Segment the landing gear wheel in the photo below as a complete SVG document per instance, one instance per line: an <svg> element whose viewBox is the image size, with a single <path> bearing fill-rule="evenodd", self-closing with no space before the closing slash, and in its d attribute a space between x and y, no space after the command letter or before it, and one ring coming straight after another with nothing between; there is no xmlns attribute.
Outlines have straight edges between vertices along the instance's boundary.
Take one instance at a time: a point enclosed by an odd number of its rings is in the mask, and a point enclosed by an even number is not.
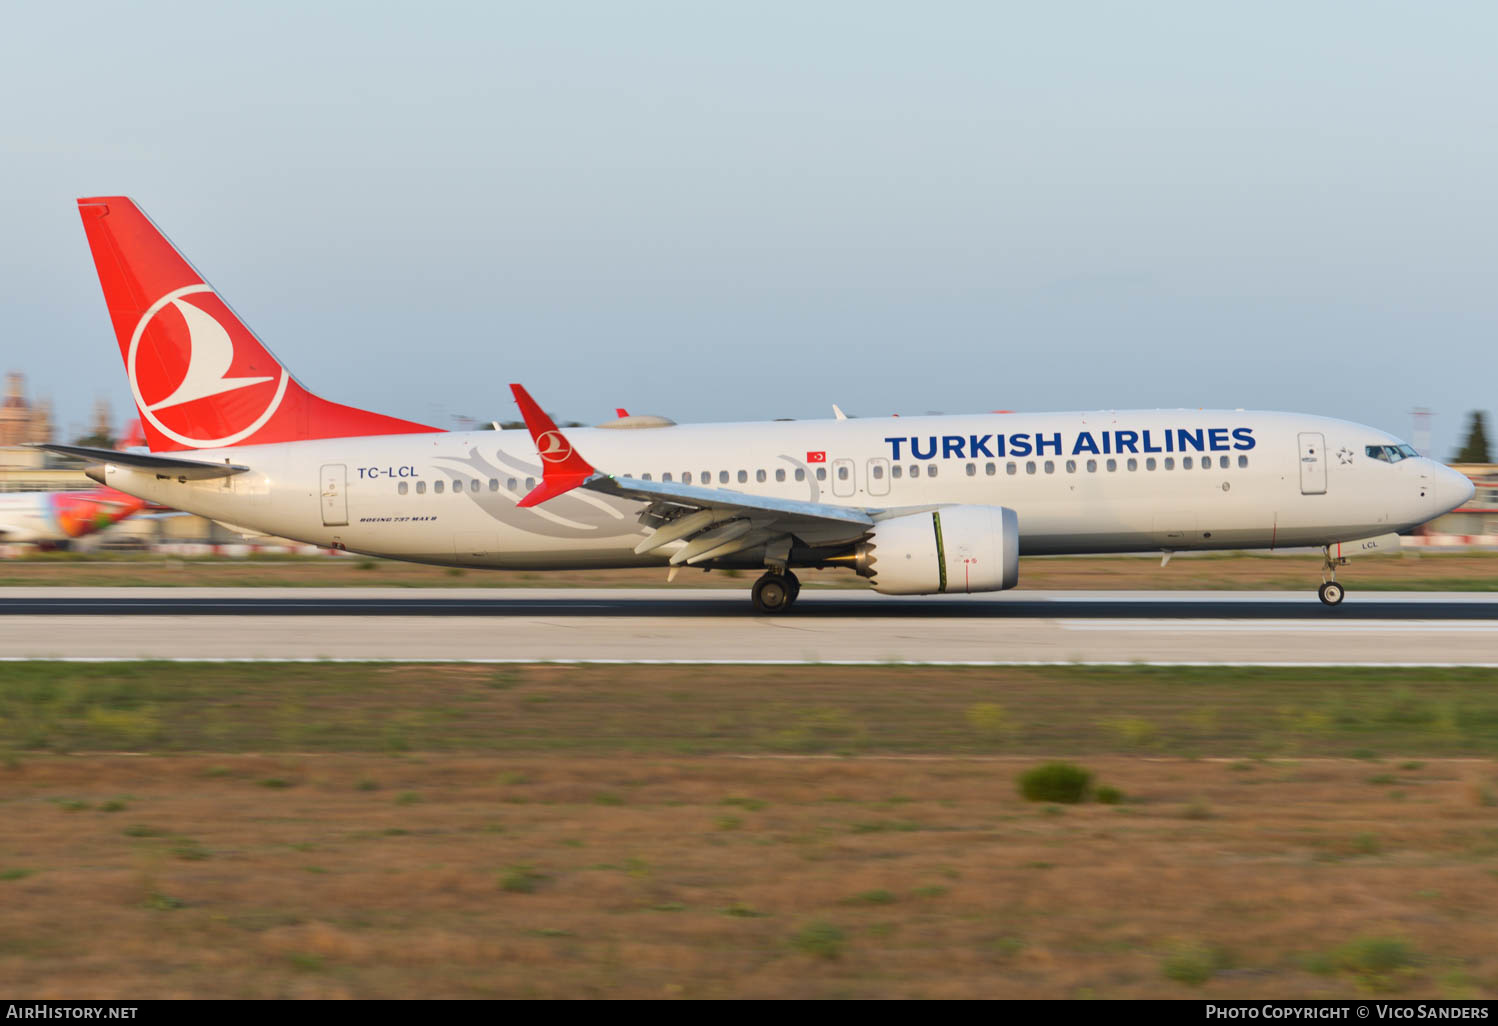
<svg viewBox="0 0 1498 1026"><path fill-rule="evenodd" d="M755 610L762 614L777 614L787 612L794 600L794 589L784 575L768 573L758 579L753 586L752 599Z"/></svg>
<svg viewBox="0 0 1498 1026"><path fill-rule="evenodd" d="M1337 581L1326 581L1320 587L1318 593L1321 601L1328 606L1335 606L1340 604L1345 596L1345 589Z"/></svg>
<svg viewBox="0 0 1498 1026"><path fill-rule="evenodd" d="M799 598L799 594L801 590L801 583L793 572L788 570L783 573L782 577L790 587L791 591L790 595L792 604Z"/></svg>

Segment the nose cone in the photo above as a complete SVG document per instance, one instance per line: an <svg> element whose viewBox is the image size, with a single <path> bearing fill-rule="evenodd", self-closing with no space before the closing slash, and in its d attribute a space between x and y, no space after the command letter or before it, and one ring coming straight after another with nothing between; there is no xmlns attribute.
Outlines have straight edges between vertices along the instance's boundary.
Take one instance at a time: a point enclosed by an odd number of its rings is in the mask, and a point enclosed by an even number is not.
<svg viewBox="0 0 1498 1026"><path fill-rule="evenodd" d="M1445 512L1459 508L1472 499L1475 494L1475 484L1463 474L1449 467L1440 465L1433 476L1433 491L1432 495L1441 511Z"/></svg>

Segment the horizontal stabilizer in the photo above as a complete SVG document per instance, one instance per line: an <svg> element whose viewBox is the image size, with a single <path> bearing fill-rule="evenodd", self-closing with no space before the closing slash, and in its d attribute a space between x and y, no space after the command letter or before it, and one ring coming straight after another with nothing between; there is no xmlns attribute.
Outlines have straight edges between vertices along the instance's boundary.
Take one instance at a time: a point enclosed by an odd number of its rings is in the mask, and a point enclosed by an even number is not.
<svg viewBox="0 0 1498 1026"><path fill-rule="evenodd" d="M125 452L109 449L52 443L31 443L30 447L95 463L110 464L155 472L163 475L198 480L229 477L249 471L250 467L226 463L218 463L138 452Z"/></svg>

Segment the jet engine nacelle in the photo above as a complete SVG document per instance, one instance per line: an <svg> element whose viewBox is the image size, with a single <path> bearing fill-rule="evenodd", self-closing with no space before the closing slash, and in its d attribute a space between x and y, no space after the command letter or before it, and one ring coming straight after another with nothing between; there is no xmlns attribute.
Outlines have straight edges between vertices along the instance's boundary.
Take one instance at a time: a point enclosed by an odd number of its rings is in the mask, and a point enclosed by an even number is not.
<svg viewBox="0 0 1498 1026"><path fill-rule="evenodd" d="M1014 509L986 506L952 506L929 512L905 515L879 521L858 551L858 572L871 578L874 590L887 594L968 593L1004 590L1015 586L1018 579L1018 520Z"/></svg>

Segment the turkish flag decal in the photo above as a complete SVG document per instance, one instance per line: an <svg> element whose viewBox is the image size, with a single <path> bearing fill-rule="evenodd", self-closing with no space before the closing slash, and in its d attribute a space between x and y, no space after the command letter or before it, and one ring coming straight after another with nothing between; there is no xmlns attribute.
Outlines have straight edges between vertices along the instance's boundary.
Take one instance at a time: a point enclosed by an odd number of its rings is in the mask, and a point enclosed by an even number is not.
<svg viewBox="0 0 1498 1026"><path fill-rule="evenodd" d="M808 451L806 455L806 462L811 463L826 463L827 459L825 451Z"/></svg>

